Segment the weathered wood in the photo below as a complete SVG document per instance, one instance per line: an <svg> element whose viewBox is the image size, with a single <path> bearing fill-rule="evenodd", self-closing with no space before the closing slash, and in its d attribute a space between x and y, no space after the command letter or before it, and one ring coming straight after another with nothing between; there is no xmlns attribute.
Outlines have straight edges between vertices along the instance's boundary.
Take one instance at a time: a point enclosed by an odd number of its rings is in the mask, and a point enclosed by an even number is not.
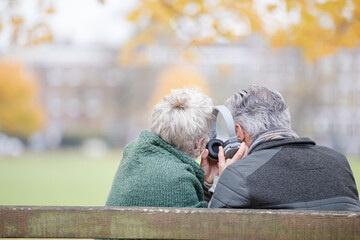
<svg viewBox="0 0 360 240"><path fill-rule="evenodd" d="M360 240L360 213L350 212L303 211L281 210L261 210L207 209L171 208L127 208L105 207L42 207L0 206L0 238L132 238L155 239L297 239L301 240L308 239L347 239Z"/></svg>

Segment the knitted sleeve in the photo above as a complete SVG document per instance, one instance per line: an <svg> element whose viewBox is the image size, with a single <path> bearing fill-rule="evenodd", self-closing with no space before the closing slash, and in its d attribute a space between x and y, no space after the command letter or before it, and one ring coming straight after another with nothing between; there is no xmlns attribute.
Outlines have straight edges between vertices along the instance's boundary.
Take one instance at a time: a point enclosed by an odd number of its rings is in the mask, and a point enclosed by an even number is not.
<svg viewBox="0 0 360 240"><path fill-rule="evenodd" d="M181 173L175 169L168 180L168 184L167 185L171 194L169 195L165 193L164 194L171 198L170 202L171 202L172 207L179 207L200 208L207 208L207 203L204 199L204 195L202 185L200 182L192 172L182 168Z"/></svg>
<svg viewBox="0 0 360 240"><path fill-rule="evenodd" d="M180 164L168 166L163 166L156 164L150 165L145 169L139 167L129 168L125 163L119 167L106 203L107 206L133 206L156 207L180 207L203 208L207 208L207 203L204 199L202 185L193 172L187 169L186 165Z"/></svg>

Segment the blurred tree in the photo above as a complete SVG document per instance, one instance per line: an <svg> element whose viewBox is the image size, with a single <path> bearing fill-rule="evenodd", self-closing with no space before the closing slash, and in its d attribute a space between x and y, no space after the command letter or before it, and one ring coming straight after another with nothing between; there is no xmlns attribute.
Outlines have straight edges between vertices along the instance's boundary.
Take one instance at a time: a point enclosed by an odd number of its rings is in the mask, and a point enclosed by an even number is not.
<svg viewBox="0 0 360 240"><path fill-rule="evenodd" d="M134 62L142 64L148 62L144 50L148 45L157 44L163 46L176 47L182 51L185 59L194 59L194 56L181 48L218 43L226 43L233 42L245 37L254 32L262 34L276 47L293 46L304 49L304 56L311 61L327 54L333 53L341 47L352 47L359 46L360 38L360 0L279 0L275 1L251 0L138 0L139 4L128 16L129 21L136 23L140 30L126 45L122 50L120 58L122 63ZM53 1L38 0L38 20L30 25L21 13L17 11L22 2L18 0L8 0L7 8L0 12L0 33L9 25L11 29L12 41L17 44L32 45L53 41L53 34L47 23L46 19L55 12ZM96 0L101 4L106 4L106 0Z"/></svg>
<svg viewBox="0 0 360 240"><path fill-rule="evenodd" d="M26 15L23 11L24 7L23 2L18 0L7 0L6 2L2 3L3 9L0 9L0 36L3 31L7 31L10 33L11 43L22 46L30 46L51 42L53 39L53 35L51 29L47 23L48 17L54 13L55 9L53 3L49 1L37 0L37 16L35 21L28 21Z"/></svg>
<svg viewBox="0 0 360 240"><path fill-rule="evenodd" d="M137 8L129 14L128 19L142 27L140 31L125 47L122 54L122 62L136 61L134 53L139 53L145 45L154 44L173 46L191 46L206 45L215 43L232 42L247 36L253 32L258 32L269 38L273 45L277 47L290 46L296 46L304 49L304 55L308 60L313 60L327 54L333 53L341 47L354 47L360 44L360 0L285 0L271 1L249 0L161 0L157 1L149 0L140 0Z"/></svg>
<svg viewBox="0 0 360 240"><path fill-rule="evenodd" d="M44 123L44 113L37 100L37 96L38 87L35 76L30 73L23 65L17 62L3 60L0 63L0 131L10 135L25 138L35 131L42 127Z"/></svg>
<svg viewBox="0 0 360 240"><path fill-rule="evenodd" d="M157 81L156 86L157 86L150 102L149 109L152 109L154 105L161 101L164 96L169 95L172 89L188 87L189 88L197 88L201 89L204 93L208 94L210 89L205 79L195 70L190 68L178 66L171 66L164 70L160 75Z"/></svg>

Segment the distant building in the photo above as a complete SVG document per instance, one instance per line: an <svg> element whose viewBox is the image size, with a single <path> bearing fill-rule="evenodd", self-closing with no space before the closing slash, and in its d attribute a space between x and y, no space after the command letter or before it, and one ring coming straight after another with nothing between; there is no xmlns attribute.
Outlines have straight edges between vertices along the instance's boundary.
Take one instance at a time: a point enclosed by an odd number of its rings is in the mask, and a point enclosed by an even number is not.
<svg viewBox="0 0 360 240"><path fill-rule="evenodd" d="M55 139L61 138L64 145L76 145L86 138L93 137L104 137L117 146L122 146L137 135L140 127L144 124L144 112L142 104L151 97L152 89L151 79L147 80L148 76L152 76L150 68L118 67L116 63L117 50L98 47L81 48L65 45L50 45L35 49L21 50L19 55L38 76L41 89L41 97L47 116L47 126L45 131L35 134L34 141L42 141L55 142L49 145L60 145L59 141L49 139L48 135L53 135Z"/></svg>
<svg viewBox="0 0 360 240"><path fill-rule="evenodd" d="M218 45L193 49L202 61L186 64L198 68L209 84L215 104L222 104L233 92L250 84L267 86L282 93L290 108L293 128L302 136L309 136L321 144L329 146L348 154L360 154L360 50L342 50L336 55L324 58L314 63L305 63L300 50L291 48L278 50L271 48L263 38L255 35L235 45ZM157 78L161 71L170 64L184 64L176 51L161 47L148 49L149 62L147 66L132 66L122 67L116 64L118 50L99 47L80 48L66 45L52 45L35 50L22 51L21 55L39 76L42 88L42 99L49 117L48 125L60 129L64 139L74 136L104 136L117 146L123 146L137 135L141 128L148 127L148 105L154 92Z"/></svg>

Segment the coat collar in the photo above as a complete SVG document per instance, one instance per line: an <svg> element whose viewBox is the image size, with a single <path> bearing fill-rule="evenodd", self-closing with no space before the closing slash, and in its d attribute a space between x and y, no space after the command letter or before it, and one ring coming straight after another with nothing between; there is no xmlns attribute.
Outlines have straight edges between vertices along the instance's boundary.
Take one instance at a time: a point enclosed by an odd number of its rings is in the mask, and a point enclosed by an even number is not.
<svg viewBox="0 0 360 240"><path fill-rule="evenodd" d="M261 150L268 149L276 147L279 147L287 145L294 145L292 144L299 145L316 145L316 143L312 140L308 138L299 138L293 139L295 138L288 138L290 139L275 140L262 143L252 149L253 150L247 153L249 154Z"/></svg>

